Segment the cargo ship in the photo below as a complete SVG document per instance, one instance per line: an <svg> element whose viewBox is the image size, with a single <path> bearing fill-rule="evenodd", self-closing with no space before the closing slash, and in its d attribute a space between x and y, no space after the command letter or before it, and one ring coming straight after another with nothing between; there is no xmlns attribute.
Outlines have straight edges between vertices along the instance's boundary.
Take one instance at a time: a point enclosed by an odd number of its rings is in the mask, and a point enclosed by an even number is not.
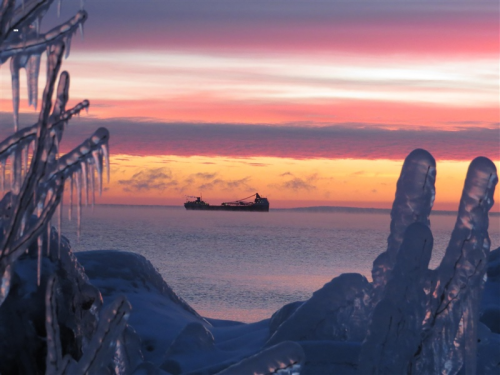
<svg viewBox="0 0 500 375"><path fill-rule="evenodd" d="M203 201L201 197L189 196L187 202L184 203L184 207L188 210L211 210L218 211L216 210L225 211L246 211L269 212L269 202L267 198L262 197L257 193L250 196L242 199L231 202L225 202L220 205L211 205ZM249 199L255 197L254 201L246 201ZM195 198L195 200L189 200L189 198Z"/></svg>

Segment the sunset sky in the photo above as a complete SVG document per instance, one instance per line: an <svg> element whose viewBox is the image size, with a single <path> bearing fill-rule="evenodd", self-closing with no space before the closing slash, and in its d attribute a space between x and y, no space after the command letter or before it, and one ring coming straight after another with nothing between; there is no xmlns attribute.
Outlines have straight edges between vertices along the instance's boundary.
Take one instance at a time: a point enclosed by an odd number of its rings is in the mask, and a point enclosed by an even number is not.
<svg viewBox="0 0 500 375"><path fill-rule="evenodd" d="M211 204L236 199L258 192L269 198L272 208L325 205L390 208L403 159L413 148L426 148L437 160L436 208L456 210L468 164L475 156L487 156L500 167L499 2L425 1L371 2L351 1L253 1L87 0L88 20L85 25L85 41L76 35L63 68L71 73L70 106L88 98L91 104L89 115L71 122L62 147L66 151L101 125L111 129L112 179L99 203L182 205L186 195L200 195ZM0 136L7 136L12 129L10 77L8 63L0 67ZM36 117L22 89L21 124L30 126ZM79 1L65 0L59 23L78 11ZM55 5L45 20L42 31L56 25ZM40 95L45 81L43 72L40 82ZM494 200L500 201L498 189Z"/></svg>

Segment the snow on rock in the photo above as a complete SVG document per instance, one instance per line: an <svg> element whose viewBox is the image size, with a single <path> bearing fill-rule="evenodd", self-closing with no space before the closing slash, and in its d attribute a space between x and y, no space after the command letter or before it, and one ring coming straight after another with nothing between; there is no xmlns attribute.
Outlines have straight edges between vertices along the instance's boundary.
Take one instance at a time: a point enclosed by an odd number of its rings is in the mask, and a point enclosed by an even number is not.
<svg viewBox="0 0 500 375"><path fill-rule="evenodd" d="M207 327L211 324L204 319L173 291L162 278L149 261L139 254L114 250L78 252L76 256L83 267L92 284L100 290L104 299L104 304L108 303L120 294L126 295L132 306L129 323L136 331L140 337L142 342L141 348L146 361L150 361L159 366L164 355L174 340L186 325L190 323L199 323Z"/></svg>
<svg viewBox="0 0 500 375"><path fill-rule="evenodd" d="M372 289L365 277L359 274L342 274L323 286L320 290L314 292L312 297L295 310L278 328L265 345L271 346L283 341L320 340L360 341L365 337L367 329L369 308L368 303Z"/></svg>
<svg viewBox="0 0 500 375"><path fill-rule="evenodd" d="M197 322L187 324L176 338L165 354L166 358L188 352L192 353L197 351L212 350L214 347L214 336L205 326Z"/></svg>
<svg viewBox="0 0 500 375"><path fill-rule="evenodd" d="M270 320L269 327L270 336L272 336L281 324L291 316L304 302L302 301L297 301L288 304L279 309L272 315Z"/></svg>
<svg viewBox="0 0 500 375"><path fill-rule="evenodd" d="M376 306L372 316L369 332L366 339L363 343L359 363L359 373L364 375L373 374L402 374L409 370L411 362L420 342L423 318L424 318L427 299L424 290L426 272L431 256L433 244L433 238L430 229L424 224L416 222L410 225L405 232L404 239L397 256L397 260L390 279L387 283L382 299Z"/></svg>
<svg viewBox="0 0 500 375"><path fill-rule="evenodd" d="M182 363L182 357L188 355L192 357L203 355L203 352L213 352L215 348L214 345L214 337L210 331L205 326L200 323L195 322L187 324L176 338L165 354L166 360L161 364L160 368L175 375L182 372L182 368L180 363ZM180 359L176 360L177 355Z"/></svg>

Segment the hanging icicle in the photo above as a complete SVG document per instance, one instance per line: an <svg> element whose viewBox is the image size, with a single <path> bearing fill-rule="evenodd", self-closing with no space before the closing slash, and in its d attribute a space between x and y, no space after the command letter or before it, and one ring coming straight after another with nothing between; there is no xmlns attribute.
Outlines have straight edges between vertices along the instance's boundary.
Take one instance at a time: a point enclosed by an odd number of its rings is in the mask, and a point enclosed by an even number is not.
<svg viewBox="0 0 500 375"><path fill-rule="evenodd" d="M82 186L81 188L82 182L82 177L81 170L76 171L76 181L77 193L76 191L77 199L77 237L78 241L80 240L81 220L82 196L81 198L82 192Z"/></svg>
<svg viewBox="0 0 500 375"><path fill-rule="evenodd" d="M65 59L67 59L68 58L70 54L70 50L72 38L72 35L70 34L64 39L65 47Z"/></svg>
<svg viewBox="0 0 500 375"><path fill-rule="evenodd" d="M14 131L18 132L19 124L19 69L20 71L19 57L16 55L11 58L10 64L12 87L12 101L13 107L14 127Z"/></svg>
<svg viewBox="0 0 500 375"><path fill-rule="evenodd" d="M83 185L85 201L85 205L88 206L89 195L88 186L88 180L87 165L85 161L81 163L81 176L83 181Z"/></svg>
<svg viewBox="0 0 500 375"><path fill-rule="evenodd" d="M95 200L95 180L94 173L95 169L93 164L89 163L89 171L90 181L92 196L91 202L92 210L94 210Z"/></svg>
<svg viewBox="0 0 500 375"><path fill-rule="evenodd" d="M58 211L58 225L57 232L58 240L58 246L57 250L58 254L58 259L60 259L61 251L61 228L62 224L63 208L63 196L62 194L61 199L58 208L57 213Z"/></svg>
<svg viewBox="0 0 500 375"><path fill-rule="evenodd" d="M103 157L101 149L97 149L92 152L93 159L97 174L98 181L99 195L100 197L102 194L102 183L103 163Z"/></svg>
<svg viewBox="0 0 500 375"><path fill-rule="evenodd" d="M51 234L51 223L49 222L47 226L47 256L50 256L50 252Z"/></svg>
<svg viewBox="0 0 500 375"><path fill-rule="evenodd" d="M13 181L12 190L14 194L18 194L20 190L22 177L22 152L21 148L18 147L14 153L13 156L11 171L11 175L13 176Z"/></svg>
<svg viewBox="0 0 500 375"><path fill-rule="evenodd" d="M37 239L37 286L40 286L41 276L41 272L42 254L42 250L43 242L42 235L39 235Z"/></svg>
<svg viewBox="0 0 500 375"><path fill-rule="evenodd" d="M82 42L83 40L84 42L84 30L83 23L79 23L78 26Z"/></svg>
<svg viewBox="0 0 500 375"><path fill-rule="evenodd" d="M31 107L32 104L36 110L37 107L38 93L38 81L41 56L38 52L30 56L27 61L26 68L27 83L28 95L28 103Z"/></svg>
<svg viewBox="0 0 500 375"><path fill-rule="evenodd" d="M6 157L5 157L1 159L1 188L2 194L5 190L5 186L6 172Z"/></svg>
<svg viewBox="0 0 500 375"><path fill-rule="evenodd" d="M68 177L70 181L70 185L69 202L69 221L73 220L72 219L72 215L73 197L74 179L74 174L73 174Z"/></svg>
<svg viewBox="0 0 500 375"><path fill-rule="evenodd" d="M29 148L29 144L26 144L25 148L24 146L23 149L23 157L22 155L23 161L23 166L24 176L27 175L28 171L28 166Z"/></svg>
<svg viewBox="0 0 500 375"><path fill-rule="evenodd" d="M101 146L101 149L103 153L104 157L105 166L107 175L107 183L111 182L110 181L110 169L109 150L109 145L106 143Z"/></svg>

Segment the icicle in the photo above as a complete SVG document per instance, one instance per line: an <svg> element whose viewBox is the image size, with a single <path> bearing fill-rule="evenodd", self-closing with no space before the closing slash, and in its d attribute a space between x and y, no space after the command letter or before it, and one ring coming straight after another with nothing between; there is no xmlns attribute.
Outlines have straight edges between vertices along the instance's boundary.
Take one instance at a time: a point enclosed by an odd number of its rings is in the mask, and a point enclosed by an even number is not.
<svg viewBox="0 0 500 375"><path fill-rule="evenodd" d="M61 11L62 7L62 0L58 0L57 7L57 16L59 19Z"/></svg>
<svg viewBox="0 0 500 375"><path fill-rule="evenodd" d="M70 183L70 187L69 204L69 220L70 222L72 218L72 214L73 196L73 192L74 180L73 176L69 176Z"/></svg>
<svg viewBox="0 0 500 375"><path fill-rule="evenodd" d="M84 197L85 195L85 205L88 206L89 196L88 176L87 169L87 164L84 162L82 162L81 165L81 174L83 182L83 188L85 192Z"/></svg>
<svg viewBox="0 0 500 375"><path fill-rule="evenodd" d="M40 286L41 276L41 272L42 254L42 248L43 242L41 234L37 239L37 285Z"/></svg>
<svg viewBox="0 0 500 375"><path fill-rule="evenodd" d="M10 164L10 190L13 190L14 184L14 172L13 174L14 161L13 163L15 156L11 154L10 156L9 154Z"/></svg>
<svg viewBox="0 0 500 375"><path fill-rule="evenodd" d="M29 105L33 105L35 110L37 109L38 97L38 82L40 66L41 56L40 54L34 54L29 57L26 70L27 76L28 97L29 101Z"/></svg>
<svg viewBox="0 0 500 375"><path fill-rule="evenodd" d="M55 155L55 160L58 160L60 155L59 154L59 137L56 133L56 136L54 136Z"/></svg>
<svg viewBox="0 0 500 375"><path fill-rule="evenodd" d="M8 264L4 270L2 275L0 275L0 307L5 300L10 290L11 283L12 269L13 268L12 264Z"/></svg>
<svg viewBox="0 0 500 375"><path fill-rule="evenodd" d="M24 233L24 232L26 225L27 217L27 213L25 212L22 217L21 222L20 233L21 237Z"/></svg>
<svg viewBox="0 0 500 375"><path fill-rule="evenodd" d="M86 114L90 113L89 112L89 108L87 105L85 108Z"/></svg>
<svg viewBox="0 0 500 375"><path fill-rule="evenodd" d="M85 0L80 0L80 10L84 10L85 2Z"/></svg>
<svg viewBox="0 0 500 375"><path fill-rule="evenodd" d="M11 58L10 68L11 72L12 86L12 101L13 105L14 127L14 131L18 132L19 122L19 81L19 71L20 67L19 62L19 57L16 55Z"/></svg>
<svg viewBox="0 0 500 375"><path fill-rule="evenodd" d="M107 175L107 183L111 182L110 181L110 167L109 152L109 148L108 144L103 144L101 147L104 157L104 161Z"/></svg>
<svg viewBox="0 0 500 375"><path fill-rule="evenodd" d="M81 195L82 191L81 184L81 177L82 179L81 171L78 171L76 181L77 193L77 236L78 242L80 238L81 220L81 212L82 202Z"/></svg>
<svg viewBox="0 0 500 375"><path fill-rule="evenodd" d="M58 210L58 229L57 227L58 235L58 259L60 259L61 249L61 228L62 220L63 212L62 214L63 206L63 196L61 196L61 200L59 204Z"/></svg>
<svg viewBox="0 0 500 375"><path fill-rule="evenodd" d="M37 17L34 22L33 24L35 29L35 31L37 37L40 32L40 18Z"/></svg>
<svg viewBox="0 0 500 375"><path fill-rule="evenodd" d="M83 24L81 21L78 25L79 30L82 42L83 40L84 42L84 33Z"/></svg>
<svg viewBox="0 0 500 375"><path fill-rule="evenodd" d="M92 210L94 210L95 200L95 182L94 171L95 169L93 165L91 164L89 164L89 173L91 189L92 193L92 197L91 202Z"/></svg>
<svg viewBox="0 0 500 375"><path fill-rule="evenodd" d="M99 196L103 195L102 194L102 182L103 162L103 157L102 152L99 148L98 150L93 150L92 153L94 161L94 163L97 173L98 180Z"/></svg>
<svg viewBox="0 0 500 375"><path fill-rule="evenodd" d="M22 158L23 160L23 165L24 175L27 175L28 171L28 162L29 148L29 144L27 144L23 149L23 154Z"/></svg>
<svg viewBox="0 0 500 375"><path fill-rule="evenodd" d="M65 59L67 59L69 57L71 44L72 38L71 34L70 34L64 39L65 49Z"/></svg>
<svg viewBox="0 0 500 375"><path fill-rule="evenodd" d="M50 256L50 252L51 234L51 224L49 220L49 223L47 225L47 256Z"/></svg>
<svg viewBox="0 0 500 375"><path fill-rule="evenodd" d="M14 194L18 194L20 190L22 178L22 156L21 152L22 150L18 147L13 155L11 173L13 181L12 188Z"/></svg>
<svg viewBox="0 0 500 375"><path fill-rule="evenodd" d="M6 158L2 158L1 163L1 186L2 194L5 190L5 181L6 175L5 177L6 167Z"/></svg>

